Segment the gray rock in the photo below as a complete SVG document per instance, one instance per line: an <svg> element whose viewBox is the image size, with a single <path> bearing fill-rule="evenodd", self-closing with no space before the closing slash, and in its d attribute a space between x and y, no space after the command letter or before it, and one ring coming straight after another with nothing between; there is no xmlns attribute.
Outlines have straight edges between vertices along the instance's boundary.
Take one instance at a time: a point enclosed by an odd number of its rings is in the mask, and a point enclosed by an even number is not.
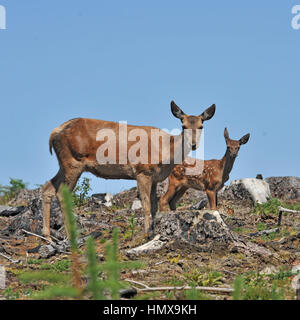
<svg viewBox="0 0 300 320"><path fill-rule="evenodd" d="M290 200L300 198L300 178L291 176L288 176L284 177L269 177L264 180L269 184L272 197L278 198L284 200Z"/></svg>
<svg viewBox="0 0 300 320"><path fill-rule="evenodd" d="M44 259L47 259L51 257L56 254L56 249L50 245L44 245L40 247L39 250L40 257Z"/></svg>
<svg viewBox="0 0 300 320"><path fill-rule="evenodd" d="M7 217L15 216L23 211L25 207L23 206L16 207L6 206L0 206L0 216Z"/></svg>
<svg viewBox="0 0 300 320"><path fill-rule="evenodd" d="M207 205L208 204L208 200L206 197L202 199L198 202L190 207L190 210L200 210L204 209Z"/></svg>
<svg viewBox="0 0 300 320"><path fill-rule="evenodd" d="M93 194L91 197L91 201L96 202L94 203L105 205L106 207L110 207L114 204L112 202L113 198L112 194L108 193L100 193L96 194Z"/></svg>
<svg viewBox="0 0 300 320"><path fill-rule="evenodd" d="M228 228L222 219L218 211L210 210L204 210L201 212L182 211L173 213L158 214L155 221L155 233L167 238L176 239L198 245L206 245L210 242L221 244L225 246L232 241L232 237Z"/></svg>

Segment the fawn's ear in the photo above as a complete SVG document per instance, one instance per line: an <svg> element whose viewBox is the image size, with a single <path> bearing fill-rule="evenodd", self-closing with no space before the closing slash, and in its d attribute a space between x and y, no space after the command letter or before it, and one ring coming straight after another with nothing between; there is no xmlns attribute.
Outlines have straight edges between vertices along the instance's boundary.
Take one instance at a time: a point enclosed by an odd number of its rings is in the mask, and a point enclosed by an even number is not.
<svg viewBox="0 0 300 320"><path fill-rule="evenodd" d="M227 128L225 128L224 131L224 136L225 140L229 139L229 134Z"/></svg>
<svg viewBox="0 0 300 320"><path fill-rule="evenodd" d="M209 120L213 117L215 113L216 106L214 103L212 106L207 109L200 115L202 118L202 120L203 122Z"/></svg>
<svg viewBox="0 0 300 320"><path fill-rule="evenodd" d="M239 141L240 145L246 144L248 141L250 137L250 134L249 133L247 134L240 139Z"/></svg>
<svg viewBox="0 0 300 320"><path fill-rule="evenodd" d="M174 101L171 101L171 110L174 116L179 119L182 120L183 120L185 113L176 105Z"/></svg>

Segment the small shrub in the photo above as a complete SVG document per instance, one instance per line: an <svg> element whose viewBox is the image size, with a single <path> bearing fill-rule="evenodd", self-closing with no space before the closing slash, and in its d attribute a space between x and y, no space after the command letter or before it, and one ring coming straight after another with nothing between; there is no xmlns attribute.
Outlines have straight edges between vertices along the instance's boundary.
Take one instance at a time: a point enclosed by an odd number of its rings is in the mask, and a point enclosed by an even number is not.
<svg viewBox="0 0 300 320"><path fill-rule="evenodd" d="M266 203L258 204L260 203L255 203L255 205L254 209L255 213L261 215L266 214L277 215L279 212L279 208L281 205L281 203L279 199L275 198L270 198Z"/></svg>
<svg viewBox="0 0 300 320"><path fill-rule="evenodd" d="M275 283L272 283L271 289L269 286L269 281L267 281L266 277L262 275L258 274L254 275L252 274L247 277L241 276L237 277L234 282L234 286L233 299L236 300L284 300L284 292L282 288L279 292Z"/></svg>
<svg viewBox="0 0 300 320"><path fill-rule="evenodd" d="M23 180L10 178L10 182L8 186L6 186L0 185L0 194L1 200L0 198L0 203L4 204L8 202L12 199L14 198L18 191L26 188L28 184L28 183L23 182Z"/></svg>
<svg viewBox="0 0 300 320"><path fill-rule="evenodd" d="M137 221L134 213L131 213L131 214L128 221L128 228L126 232L125 231L124 239L130 238L132 240L134 235L137 231L136 232Z"/></svg>
<svg viewBox="0 0 300 320"><path fill-rule="evenodd" d="M88 195L91 190L90 181L90 179L85 177L77 184L72 193L73 202L74 206L80 207L86 204L88 200Z"/></svg>

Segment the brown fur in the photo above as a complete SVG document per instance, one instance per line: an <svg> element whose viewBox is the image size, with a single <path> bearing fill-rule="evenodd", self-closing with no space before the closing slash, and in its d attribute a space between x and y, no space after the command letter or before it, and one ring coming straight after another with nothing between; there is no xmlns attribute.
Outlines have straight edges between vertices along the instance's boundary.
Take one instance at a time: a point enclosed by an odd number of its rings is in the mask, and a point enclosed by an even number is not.
<svg viewBox="0 0 300 320"><path fill-rule="evenodd" d="M160 134L171 137L170 150L171 157L169 164L163 164L163 156L159 146L159 164L133 164L127 159L127 164L119 164L119 147L118 143L119 139L119 123L107 121L91 119L77 118L66 122L52 131L49 141L49 146L50 152L54 149L58 159L60 168L56 176L43 186L43 233L46 237L50 237L50 207L52 196L57 195L60 199L59 189L62 184L66 184L72 191L84 170L95 175L107 179L122 179L137 180L138 187L145 215L145 233L149 231L151 224L151 214L153 218L157 210L156 187L158 182L162 181L168 177L175 165L173 156L176 151L182 148L182 143L181 136L171 136L160 130ZM192 140L188 151L192 148L196 147L199 138L196 134L196 129L202 128L204 121L208 120L214 115L215 109L215 104L209 108L199 116L191 116L185 115L179 107L172 100L171 107L173 115L182 121L184 128L188 129L192 129ZM96 154L99 147L105 141L96 141L97 132L102 129L112 129L116 136L116 164L99 164L96 158ZM151 129L157 128L145 126L142 127L127 125L127 133L129 134L131 130L140 128L146 131L148 135L148 163L150 163L151 147ZM137 141L128 141L128 150Z"/></svg>
<svg viewBox="0 0 300 320"><path fill-rule="evenodd" d="M186 160L181 164L176 166L169 177L169 184L168 189L164 196L160 200L160 211L167 211L168 203L172 211L176 209L176 202L183 196L187 189L192 188L199 190L206 191L211 209L217 209L217 192L223 187L225 182L229 180L229 175L232 169L235 160L238 154L241 145L248 142L250 135L248 134L239 140L230 140L227 129L225 129L224 133L227 149L224 157L220 160L208 160L204 161L203 171L197 175L186 174L187 168L195 167L195 165L188 164ZM189 163L193 163L191 160L201 161L200 160L189 158Z"/></svg>

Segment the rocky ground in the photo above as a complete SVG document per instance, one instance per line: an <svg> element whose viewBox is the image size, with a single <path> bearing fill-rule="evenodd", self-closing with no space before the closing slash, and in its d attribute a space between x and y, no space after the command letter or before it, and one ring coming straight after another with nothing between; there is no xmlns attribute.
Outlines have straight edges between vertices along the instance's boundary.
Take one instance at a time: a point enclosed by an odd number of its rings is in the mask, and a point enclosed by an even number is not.
<svg viewBox="0 0 300 320"><path fill-rule="evenodd" d="M120 236L119 242L120 259L125 261L138 260L143 262L143 267L137 270L122 271L121 278L139 282L150 287L175 286L185 285L232 288L236 277L242 274L251 288L246 298L253 299L266 298L265 289L275 285L282 299L295 299L296 292L292 285L295 275L290 272L300 267L300 213L287 213L283 215L281 226L277 227L278 213L272 206L272 201L264 207L255 205L249 194L234 186L222 191L219 196L219 205L218 215L206 209L196 210L205 206L205 196L202 192L190 189L178 205L177 211L158 214L156 220L156 233L160 245L141 252L131 251L147 242L143 236L143 227L144 219L136 188L122 192L112 197L103 195L93 195L83 207L76 208L77 220L80 231L80 245L83 253L86 238L91 235L96 239L99 262L103 261L104 246L105 240L110 240L113 228L118 227ZM21 190L7 207L0 207L0 266L6 266L6 288L0 291L0 299L28 299L34 291L42 290L46 284L23 284L17 276L26 270L45 270L49 269L64 273L70 272L69 253L58 202L53 201L51 211L51 221L52 235L58 246L51 246L44 240L35 235L41 235L42 220L41 209L42 203L40 190ZM281 198L281 204L300 211L300 178L274 178L268 181L272 196ZM135 299L189 299L191 293L187 291L162 290L136 295ZM232 299L232 294L202 293L197 293L196 299ZM160 184L157 195L161 195L167 185ZM270 233L265 231L275 229Z"/></svg>

